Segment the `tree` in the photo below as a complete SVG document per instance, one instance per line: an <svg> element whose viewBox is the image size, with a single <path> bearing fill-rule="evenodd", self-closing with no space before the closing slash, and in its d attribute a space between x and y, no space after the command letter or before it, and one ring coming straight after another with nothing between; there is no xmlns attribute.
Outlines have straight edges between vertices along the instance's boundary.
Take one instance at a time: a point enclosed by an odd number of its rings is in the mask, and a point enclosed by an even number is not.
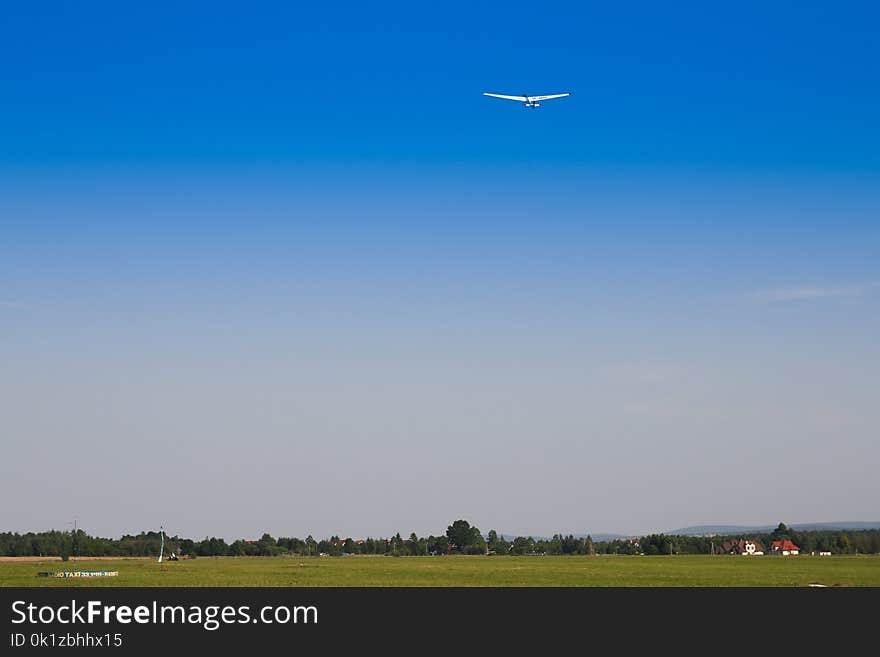
<svg viewBox="0 0 880 657"><path fill-rule="evenodd" d="M450 543L454 545L455 549L460 552L467 552L469 548L482 548L485 552L485 543L479 530L477 527L473 527L465 520L459 519L452 523L447 529L446 535Z"/></svg>
<svg viewBox="0 0 880 657"><path fill-rule="evenodd" d="M780 522L776 529L775 528L771 534L772 540L779 540L790 539L790 530L785 524Z"/></svg>
<svg viewBox="0 0 880 657"><path fill-rule="evenodd" d="M530 537L520 537L515 538L511 547L510 552L514 554L532 554L535 550L535 545L534 540Z"/></svg>
<svg viewBox="0 0 880 657"><path fill-rule="evenodd" d="M409 554L414 556L416 555L423 554L425 551L420 540L415 532L412 532L407 542L407 546L409 551Z"/></svg>
<svg viewBox="0 0 880 657"><path fill-rule="evenodd" d="M485 540L477 528L473 527L472 530L472 536L470 544L465 549L465 553L475 555L477 554L484 555L488 553L488 546Z"/></svg>
<svg viewBox="0 0 880 657"><path fill-rule="evenodd" d="M256 548L257 554L260 556L274 556L280 554L282 550L275 539L269 533L264 533L257 543Z"/></svg>
<svg viewBox="0 0 880 657"><path fill-rule="evenodd" d="M507 554L510 548L510 544L497 534L496 530L490 530L487 536L487 548L490 554Z"/></svg>
<svg viewBox="0 0 880 657"><path fill-rule="evenodd" d="M447 546L449 542L448 537L444 536L432 536L434 535L428 537L427 542L427 546L429 553L436 554L446 554L448 550Z"/></svg>

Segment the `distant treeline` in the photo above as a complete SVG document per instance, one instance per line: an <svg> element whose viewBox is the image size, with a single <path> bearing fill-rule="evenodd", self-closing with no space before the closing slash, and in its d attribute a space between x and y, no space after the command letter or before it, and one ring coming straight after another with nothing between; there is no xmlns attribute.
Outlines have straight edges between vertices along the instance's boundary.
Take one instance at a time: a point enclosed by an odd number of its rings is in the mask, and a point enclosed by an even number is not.
<svg viewBox="0 0 880 657"><path fill-rule="evenodd" d="M237 540L229 544L222 538L206 538L198 541L177 536L165 536L165 551L190 557L209 556L272 556L285 555L308 556L379 555L406 556L454 554L519 555L577 555L618 554L622 555L717 554L725 543L743 538L760 541L768 553L772 541L789 539L800 547L803 553L827 551L837 554L880 554L880 530L795 531L781 523L773 532L723 536L692 536L653 534L636 538L596 541L589 537L557 534L548 539L517 537L509 540L493 530L486 535L464 520L456 520L439 536L418 537L414 532L407 539L398 534L391 537L356 539L333 536L325 539L263 536L257 540ZM154 531L114 539L91 536L82 530L32 533L0 533L0 556L101 556L112 557L135 556L158 556L162 535Z"/></svg>

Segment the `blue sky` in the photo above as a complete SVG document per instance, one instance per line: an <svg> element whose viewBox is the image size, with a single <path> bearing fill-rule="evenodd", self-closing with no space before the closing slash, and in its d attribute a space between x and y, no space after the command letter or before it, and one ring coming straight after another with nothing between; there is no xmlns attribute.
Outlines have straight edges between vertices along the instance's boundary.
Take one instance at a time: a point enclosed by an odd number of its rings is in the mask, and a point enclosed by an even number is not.
<svg viewBox="0 0 880 657"><path fill-rule="evenodd" d="M180 2L120 10L117 3L57 3L51 11L21 6L5 10L2 51L4 61L3 160L8 163L185 161L194 163L287 162L450 162L465 166L522 161L559 165L668 165L873 171L878 167L876 7L869 3L740 3L708 9L704 3L633 3L617 8L594 3L447 3L442 7L417 7L410 3L371 5L344 3L325 8L257 2L244 12L240 4ZM577 96L535 117L479 96L488 90L541 93L570 89Z"/></svg>
<svg viewBox="0 0 880 657"><path fill-rule="evenodd" d="M4 71L0 123L0 351L9 458L0 465L0 492L27 500L0 513L0 524L11 529L57 528L75 516L94 531L115 534L163 524L180 534L246 536L440 531L457 516L505 532L655 531L693 524L871 520L879 490L867 465L877 462L880 209L880 47L873 38L879 10L868 3L738 3L729 7L531 3L304 7L275 4L173 3L121 9L111 2L6 9L0 42ZM480 93L574 93L533 111Z"/></svg>

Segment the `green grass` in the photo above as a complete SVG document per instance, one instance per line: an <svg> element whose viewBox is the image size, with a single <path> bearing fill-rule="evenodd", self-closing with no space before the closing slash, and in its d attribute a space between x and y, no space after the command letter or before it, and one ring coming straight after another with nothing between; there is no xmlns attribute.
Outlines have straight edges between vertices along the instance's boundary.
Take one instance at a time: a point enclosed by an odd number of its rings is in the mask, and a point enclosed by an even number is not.
<svg viewBox="0 0 880 657"><path fill-rule="evenodd" d="M499 586L653 586L717 587L732 586L806 586L812 582L833 586L880 586L880 556L837 556L757 557L709 556L477 557L386 557L308 558L286 557L201 558L160 564L153 560L118 560L71 562L63 563L58 561L0 563L0 586L79 587L123 586L134 587L164 586L177 587L230 586L288 587L340 586L344 587L423 586L433 587L462 586L494 587ZM118 569L118 577L86 579L57 579L37 577L38 571Z"/></svg>

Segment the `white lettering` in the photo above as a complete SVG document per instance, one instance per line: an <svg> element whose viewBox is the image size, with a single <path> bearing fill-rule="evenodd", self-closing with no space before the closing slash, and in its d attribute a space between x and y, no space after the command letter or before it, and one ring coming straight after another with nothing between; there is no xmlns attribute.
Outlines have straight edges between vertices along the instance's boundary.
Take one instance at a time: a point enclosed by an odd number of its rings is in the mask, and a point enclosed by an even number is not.
<svg viewBox="0 0 880 657"><path fill-rule="evenodd" d="M26 603L23 601L15 601L12 605L12 611L20 615L20 620L13 619L12 622L14 624L19 624L23 623L27 620L27 616L22 610L17 608L17 606L21 606Z"/></svg>

